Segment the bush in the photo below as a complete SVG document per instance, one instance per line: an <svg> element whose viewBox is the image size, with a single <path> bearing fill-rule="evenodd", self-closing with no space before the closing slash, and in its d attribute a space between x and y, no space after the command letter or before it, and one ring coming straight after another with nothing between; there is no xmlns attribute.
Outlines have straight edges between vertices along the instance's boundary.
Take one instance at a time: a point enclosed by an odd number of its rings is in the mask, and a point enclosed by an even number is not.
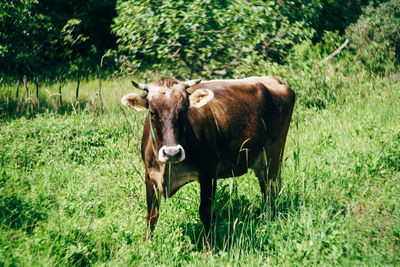
<svg viewBox="0 0 400 267"><path fill-rule="evenodd" d="M346 29L346 33L351 42L351 46L358 57L364 65L368 68L371 73L382 74L388 71L394 71L400 60L400 1L392 0L375 7L372 4L365 8L363 13L357 22Z"/></svg>
<svg viewBox="0 0 400 267"><path fill-rule="evenodd" d="M313 41L316 42L323 40L326 31L339 31L340 34L343 34L347 26L356 21L362 12L362 8L372 2L381 2L384 0L316 0L312 1L304 0L292 0L288 1L280 1L281 11L285 16L287 16L290 22L302 21L316 32L313 37Z"/></svg>

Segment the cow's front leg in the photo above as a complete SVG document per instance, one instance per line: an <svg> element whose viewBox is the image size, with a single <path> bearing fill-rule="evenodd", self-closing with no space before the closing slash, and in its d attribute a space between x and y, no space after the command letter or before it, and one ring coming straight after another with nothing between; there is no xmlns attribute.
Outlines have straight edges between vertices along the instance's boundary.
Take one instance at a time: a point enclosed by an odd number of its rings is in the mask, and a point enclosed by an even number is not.
<svg viewBox="0 0 400 267"><path fill-rule="evenodd" d="M211 245L211 227L212 217L213 201L215 196L216 184L216 179L208 178L204 179L200 179L200 197L201 195L199 211L200 218L203 224L205 232L205 236L208 244Z"/></svg>
<svg viewBox="0 0 400 267"><path fill-rule="evenodd" d="M155 185L151 180L149 176L147 171L146 170L145 181L146 185L147 207L147 225L146 232L144 240L145 241L152 238L152 234L156 225L158 219L159 211L160 194L159 194L158 190Z"/></svg>

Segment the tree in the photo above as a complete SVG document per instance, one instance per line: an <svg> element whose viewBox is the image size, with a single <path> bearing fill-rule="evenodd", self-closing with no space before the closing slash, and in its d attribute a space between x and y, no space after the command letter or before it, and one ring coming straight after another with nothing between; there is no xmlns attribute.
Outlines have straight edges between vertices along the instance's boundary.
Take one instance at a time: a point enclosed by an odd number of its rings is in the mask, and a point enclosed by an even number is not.
<svg viewBox="0 0 400 267"><path fill-rule="evenodd" d="M346 34L349 39L352 48L357 57L371 72L381 74L387 71L397 72L400 61L400 1L396 0L391 0L378 5L371 4L364 9L362 14L357 22L352 25L346 30Z"/></svg>
<svg viewBox="0 0 400 267"><path fill-rule="evenodd" d="M291 23L298 22L302 22L308 27L314 30L313 40L315 42L323 40L324 31L337 31L341 34L343 34L347 26L356 21L362 12L362 8L372 2L382 2L382 0L317 0L313 1L303 0L293 0L289 1L279 1L280 10L284 16L286 16Z"/></svg>
<svg viewBox="0 0 400 267"><path fill-rule="evenodd" d="M117 7L118 15L112 28L117 37L118 49L124 67L133 70L148 68L163 69L172 69L177 77L182 73L190 77L195 73L204 76L212 76L218 73L225 73L229 76L231 71L240 64L256 64L258 60L266 60L283 61L286 51L294 42L309 38L312 34L301 26L300 22L289 24L286 18L279 13L278 6L272 1L253 1L237 0L233 1L217 0L174 1L164 0L155 1L145 0L133 0L119 3Z"/></svg>
<svg viewBox="0 0 400 267"><path fill-rule="evenodd" d="M31 0L24 1L12 0L0 3L0 41L1 45L0 52L0 64L2 67L0 71L4 76L27 76L29 79L42 73L45 60L50 52L45 48L50 45L52 36L48 33L51 31L51 22L50 18L40 13L33 12L37 4L37 1Z"/></svg>
<svg viewBox="0 0 400 267"><path fill-rule="evenodd" d="M86 74L96 70L101 58L106 50L112 48L115 43L115 39L110 32L110 26L115 15L115 0L96 1L92 0L85 1L69 0L8 0L0 2L0 72L3 77L17 77L26 76L30 79L39 76L43 79L55 77L61 72L76 76L76 66L87 66L86 70L81 72ZM81 37L76 40L71 39L76 37ZM82 36L86 37L85 41Z"/></svg>

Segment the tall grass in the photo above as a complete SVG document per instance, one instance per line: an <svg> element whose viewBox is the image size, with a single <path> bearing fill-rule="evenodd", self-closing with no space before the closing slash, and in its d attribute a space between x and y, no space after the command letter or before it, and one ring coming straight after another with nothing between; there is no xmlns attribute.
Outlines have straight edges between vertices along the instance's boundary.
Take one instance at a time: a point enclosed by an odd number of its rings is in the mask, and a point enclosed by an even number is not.
<svg viewBox="0 0 400 267"><path fill-rule="evenodd" d="M282 174L283 187L277 200L277 216L273 220L267 216L256 177L252 172L237 178L218 181L213 223L216 242L211 252L206 250L203 243L202 226L198 216L199 196L199 185L195 183L185 186L171 199L162 201L159 221L152 242L142 243L145 230L145 210L144 167L140 157L140 140L145 114L132 113L120 108L119 98L130 90L129 79L102 81L103 109L99 97L90 97L98 92L100 82L95 80L82 85L81 97L77 100L85 105L76 108L73 82L63 86L64 112L52 108L45 91L56 94L58 87L41 86L43 109L39 112L9 110L5 99L12 99L13 86L3 87L1 95L0 150L0 265L11 265L203 265L209 266L222 265L397 265L400 261L400 82L392 78L374 77L361 71L351 72L341 65L333 63L317 67L307 66L282 68L278 66L269 68L270 73L284 77L299 95L285 150Z"/></svg>
<svg viewBox="0 0 400 267"><path fill-rule="evenodd" d="M34 85L28 84L29 94L27 97L25 87L20 85L18 99L16 96L17 84L4 84L1 86L0 103L0 119L5 119L23 116L30 118L37 114L46 113L58 113L56 114L72 113L76 114L83 110L106 109L111 109L118 108L120 98L132 89L130 79L122 78L110 78L106 80L92 79L85 82L81 82L79 92L79 97L76 99L76 82L72 81L66 80L61 83L61 101L60 103L59 83L47 83L40 86L38 99L34 90Z"/></svg>

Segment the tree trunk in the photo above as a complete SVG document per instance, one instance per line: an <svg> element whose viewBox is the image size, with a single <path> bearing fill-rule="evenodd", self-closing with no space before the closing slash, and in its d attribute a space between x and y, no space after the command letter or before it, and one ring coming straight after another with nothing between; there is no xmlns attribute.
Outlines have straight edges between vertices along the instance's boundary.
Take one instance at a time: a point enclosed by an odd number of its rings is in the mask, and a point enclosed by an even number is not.
<svg viewBox="0 0 400 267"><path fill-rule="evenodd" d="M102 75L101 71L101 67L98 67L98 71L99 83L99 97L102 110L104 105L103 104L102 94L101 81Z"/></svg>
<svg viewBox="0 0 400 267"><path fill-rule="evenodd" d="M62 90L61 83L62 75L59 75L59 105L61 108L62 104L62 97L61 88Z"/></svg>
<svg viewBox="0 0 400 267"><path fill-rule="evenodd" d="M323 59L324 62L326 62L333 58L336 55L340 53L342 49L346 47L346 46L349 42L349 39L346 39L342 45L336 50L332 53Z"/></svg>
<svg viewBox="0 0 400 267"><path fill-rule="evenodd" d="M39 110L39 83L37 75L35 80L36 90L36 100L37 110Z"/></svg>
<svg viewBox="0 0 400 267"><path fill-rule="evenodd" d="M26 75L23 79L25 88L25 99L27 100L29 97L29 89L27 84L27 80Z"/></svg>
<svg viewBox="0 0 400 267"><path fill-rule="evenodd" d="M19 94L20 80L17 81L16 96L16 109L18 112L19 108Z"/></svg>
<svg viewBox="0 0 400 267"><path fill-rule="evenodd" d="M80 73L78 72L77 80L76 95L76 100L78 100L79 94L80 79Z"/></svg>

